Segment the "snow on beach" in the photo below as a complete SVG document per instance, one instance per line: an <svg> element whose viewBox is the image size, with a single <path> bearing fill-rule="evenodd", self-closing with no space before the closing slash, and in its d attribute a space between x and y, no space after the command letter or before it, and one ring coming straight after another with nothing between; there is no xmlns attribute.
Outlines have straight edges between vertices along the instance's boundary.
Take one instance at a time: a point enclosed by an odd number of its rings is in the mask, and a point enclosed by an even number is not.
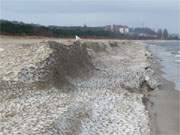
<svg viewBox="0 0 180 135"><path fill-rule="evenodd" d="M70 42L66 46L64 41L58 42L42 42L25 44L19 43L9 44L9 39L7 44L4 42L0 46L4 50L0 55L0 84L0 134L20 134L24 135L28 134L35 135L67 135L71 134L76 135L94 135L98 134L117 135L150 135L150 124L149 115L143 102L144 98L143 92L157 88L158 84L153 75L153 73L147 60L150 54L146 53L144 46L137 43L126 41L94 41Z"/></svg>

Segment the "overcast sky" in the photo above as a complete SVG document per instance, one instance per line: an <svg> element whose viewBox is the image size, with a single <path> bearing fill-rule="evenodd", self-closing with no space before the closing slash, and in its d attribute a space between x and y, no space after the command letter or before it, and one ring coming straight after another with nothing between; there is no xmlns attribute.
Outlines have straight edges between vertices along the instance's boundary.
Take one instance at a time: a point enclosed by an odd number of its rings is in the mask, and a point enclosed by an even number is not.
<svg viewBox="0 0 180 135"><path fill-rule="evenodd" d="M154 29L161 28L167 28L171 32L180 33L180 0L0 0L0 7L1 5L0 14L0 18L3 19L14 20L21 21L29 23L36 23L46 25L60 25L62 26L81 25L85 24L89 26L100 26L108 24L119 24L126 25L134 27L140 27L145 26L150 27Z"/></svg>

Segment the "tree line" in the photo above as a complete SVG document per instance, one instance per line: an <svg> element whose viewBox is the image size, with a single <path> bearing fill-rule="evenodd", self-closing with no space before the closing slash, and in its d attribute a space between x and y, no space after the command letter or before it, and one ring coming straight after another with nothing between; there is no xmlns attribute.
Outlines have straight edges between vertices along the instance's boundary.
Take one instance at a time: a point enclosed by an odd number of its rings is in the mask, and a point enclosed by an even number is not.
<svg viewBox="0 0 180 135"><path fill-rule="evenodd" d="M4 20L0 20L0 34L3 35L8 35L27 36L41 36L54 37L71 38L77 35L84 38L109 38L128 39L178 39L178 36L176 35L170 35L167 30L168 29L162 30L160 29L156 32L153 30L149 28L131 28L129 33L125 34L122 34L118 32L113 32L105 30L105 28L103 27L97 27L77 26L66 27L58 26L44 26L36 24L28 24L21 22Z"/></svg>
<svg viewBox="0 0 180 135"><path fill-rule="evenodd" d="M114 37L115 35L114 33L108 32L103 29L103 27L89 27L83 26L85 27L77 26L68 27L52 26L45 26L34 24L27 24L22 22L10 21L4 20L0 20L0 34L6 35L10 35L29 36L39 36L58 37L73 37L76 35L87 37Z"/></svg>

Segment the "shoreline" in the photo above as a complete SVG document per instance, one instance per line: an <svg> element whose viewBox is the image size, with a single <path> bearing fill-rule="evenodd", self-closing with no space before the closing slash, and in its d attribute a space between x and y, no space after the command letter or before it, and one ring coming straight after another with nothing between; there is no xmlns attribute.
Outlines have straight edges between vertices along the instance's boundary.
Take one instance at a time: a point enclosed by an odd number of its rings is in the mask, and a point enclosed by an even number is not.
<svg viewBox="0 0 180 135"><path fill-rule="evenodd" d="M1 54L3 58L7 58L11 60L10 68L4 65L3 71L1 76L11 80L16 79L16 72L20 75L17 80L27 82L31 85L31 81L34 81L32 88L23 84L24 93L19 93L19 88L16 89L17 93L12 93L8 87L6 92L9 92L9 98L5 92L2 100L6 100L7 104L6 107L11 109L9 105L14 104L12 105L20 104L21 107L26 107L26 99L27 97L34 100L34 104L30 105L32 109L28 110L28 113L23 110L16 110L15 115L10 109L10 112L9 122L13 121L11 117L16 118L20 114L27 115L30 117L35 118L37 122L43 122L39 125L44 128L33 131L37 127L35 126L31 128L33 135L44 130L51 131L50 129L46 129L47 125L51 125L52 132L61 130L67 125L68 132L72 132L78 123L78 128L82 128L85 124L88 126L82 129L87 133L91 132L100 133L116 129L118 134L128 133L150 135L179 135L174 132L179 129L173 125L168 125L166 119L169 118L172 122L176 125L178 125L177 112L178 114L178 96L179 92L175 91L173 82L167 81L162 75L162 67L155 56L150 55L150 51L145 47L145 43L140 41L137 42L133 41L104 41L84 40L81 44L75 43L71 40L65 40L61 41L58 39L53 40L58 42L51 42L44 40L16 40L5 40L1 44L4 55ZM41 106L44 112L49 108L48 110L55 110L53 113L43 113L39 110L34 111L34 107L39 106L39 99L46 99L49 96L51 100L41 100L47 107L45 108ZM54 59L50 65L43 64L43 71L49 75L38 74L38 79L36 76L42 65L41 61L45 62L52 59ZM5 129L4 132L9 132L9 133L26 131L29 127L22 128L19 124L20 129L15 126L13 130ZM114 120L118 118L122 122L117 122L114 128L114 123L110 122L105 128L102 125L110 119ZM82 120L80 117L69 125L69 119L74 119L76 115L73 111L77 111L77 115L83 114ZM89 127L89 125L85 119L92 122L99 120L99 116L101 119L98 125L96 122L93 127ZM16 63L14 60L14 56L19 62L23 58L29 59L28 63ZM28 73L17 70L19 66L21 70L24 66L28 69ZM169 130L170 126L170 134L166 133L159 134L164 128ZM29 65L34 66L32 65L37 62L41 64L35 64L36 70L31 71L32 67L26 67ZM6 68L15 74L15 76L11 76L14 74L4 74ZM49 82L48 86L40 86L45 84L43 83L40 84L36 81ZM88 75L88 71L94 75L85 79L82 77ZM159 91L157 88L159 85L159 77L162 85ZM23 53L19 56L17 52L22 51L23 49L26 55ZM14 119L15 123L21 123L20 119ZM2 127L10 127L5 121ZM31 121L25 121L26 125L31 124ZM98 114L91 115L92 110ZM62 57L66 59L65 64L63 59L61 59ZM35 97L37 92L38 92L39 97ZM9 116L6 112L2 115ZM94 100L98 104L98 108L94 102ZM1 101L0 107L4 104ZM75 64L79 62L81 66ZM57 83L61 82L62 86ZM69 55L70 51L73 55ZM3 64L8 60L4 60ZM73 78L76 76L80 76L77 78ZM14 87L14 83L10 86ZM79 130L77 130L77 134L79 134ZM101 130L98 130L100 125ZM108 113L110 109L112 112ZM42 117L38 116L40 113ZM63 120L63 123L59 122ZM81 59L82 57L86 60ZM59 66L64 64L64 66ZM90 67L94 69L93 71ZM54 69L59 69L58 71Z"/></svg>
<svg viewBox="0 0 180 135"><path fill-rule="evenodd" d="M179 116L180 110L180 102L179 104L180 98L180 91L176 90L175 87L175 83L168 80L162 75L165 74L162 70L163 67L159 61L158 62L159 58L153 55L152 56L150 59L151 67L157 76L159 77L161 85L159 89L156 89L150 93L148 106L147 107L150 114L151 124L152 131L152 135L179 135L180 131L179 130L180 124L179 126L180 118L180 114ZM152 54L150 50L146 47L146 50Z"/></svg>

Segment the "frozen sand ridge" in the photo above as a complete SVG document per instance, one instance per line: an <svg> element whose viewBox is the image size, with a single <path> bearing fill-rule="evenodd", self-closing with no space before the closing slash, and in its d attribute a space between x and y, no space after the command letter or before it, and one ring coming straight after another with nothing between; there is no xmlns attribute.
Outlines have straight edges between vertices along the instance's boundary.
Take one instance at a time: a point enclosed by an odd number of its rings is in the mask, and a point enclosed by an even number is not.
<svg viewBox="0 0 180 135"><path fill-rule="evenodd" d="M0 134L29 134L40 135L44 134L51 135L67 135L71 134L76 135L80 134L82 135L97 134L146 135L150 134L149 121L148 114L142 101L143 95L139 93L131 93L126 90L135 91L143 90L144 85L153 89L157 87L157 83L154 79L153 72L149 67L145 54L144 47L135 43L109 42L100 42L77 42L67 46L56 42L47 42L38 44L24 45L16 45L2 46L3 50L0 55L1 59L0 76L1 80L0 91Z"/></svg>

